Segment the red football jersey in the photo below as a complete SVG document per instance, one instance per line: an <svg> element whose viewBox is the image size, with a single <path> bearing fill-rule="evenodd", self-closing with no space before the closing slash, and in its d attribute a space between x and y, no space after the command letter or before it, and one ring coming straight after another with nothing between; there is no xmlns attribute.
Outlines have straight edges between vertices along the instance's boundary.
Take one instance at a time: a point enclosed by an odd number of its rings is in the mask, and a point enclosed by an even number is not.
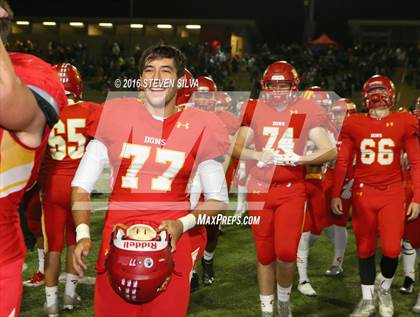
<svg viewBox="0 0 420 317"><path fill-rule="evenodd" d="M401 158L403 151L407 152L411 167L415 194L414 201L420 202L420 173L419 166L420 160L419 145L417 133L417 122L416 118L408 113L402 112L395 112L383 119L379 120L372 117L366 114L354 114L346 118L341 133L341 144L335 168L333 192L332 193L333 197L339 197L341 189L345 176L347 168L352 162L355 155L356 161L354 168L354 177L356 181L374 186L388 185L403 181L402 173Z"/></svg>
<svg viewBox="0 0 420 317"><path fill-rule="evenodd" d="M95 103L82 101L65 106L60 115L60 119L53 128L50 133L48 143L48 148L41 172L46 175L74 175L80 162L90 138L87 131L92 123L94 113L99 105Z"/></svg>
<svg viewBox="0 0 420 317"><path fill-rule="evenodd" d="M155 212L159 210L189 210L189 203L186 188L193 170L199 162L211 159L222 158L226 153L229 147L228 134L222 122L212 113L192 108L176 113L169 117L164 119L153 117L141 102L134 98L114 99L106 103L101 109L100 118L96 120L97 128L91 130L91 135L106 145L112 169L113 181L109 210L141 210ZM114 215L119 221L127 216L120 212Z"/></svg>
<svg viewBox="0 0 420 317"><path fill-rule="evenodd" d="M40 145L35 148L28 147L21 142L14 133L0 128L0 242L0 265L14 261L19 258L24 256L26 250L20 226L18 208L24 194L25 190L33 186L38 177L38 172L48 139L49 129L50 128L46 127L44 137ZM17 53L11 53L10 57L14 66L16 74L25 84L33 86L44 91L49 94L60 108L67 102L62 85L59 80L57 75L49 64L32 55Z"/></svg>
<svg viewBox="0 0 420 317"><path fill-rule="evenodd" d="M224 124L226 126L227 130L230 135L234 135L239 128L240 127L240 123L239 118L235 116L235 115L228 111L216 111L215 113L218 117Z"/></svg>
<svg viewBox="0 0 420 317"><path fill-rule="evenodd" d="M260 100L249 100L245 107L242 125L251 127L255 134L254 141L256 150L270 149L279 150L281 154L285 151L292 151L299 155L303 155L304 150L308 140L308 134L309 130L315 127L328 127L328 118L324 110L317 104L311 101L302 99L298 99L281 111L279 111L274 107ZM257 167L255 161L250 170L250 174L261 181L266 182L286 182L300 180L304 180L304 166L270 166L262 168Z"/></svg>

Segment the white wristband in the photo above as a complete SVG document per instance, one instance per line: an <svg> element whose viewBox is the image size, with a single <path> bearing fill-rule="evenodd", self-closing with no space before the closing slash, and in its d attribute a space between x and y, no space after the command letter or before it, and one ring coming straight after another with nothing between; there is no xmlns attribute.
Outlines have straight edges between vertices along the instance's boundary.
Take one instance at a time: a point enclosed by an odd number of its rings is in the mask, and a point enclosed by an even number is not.
<svg viewBox="0 0 420 317"><path fill-rule="evenodd" d="M191 213L187 215L179 218L178 220L179 220L182 222L183 226L183 231L184 233L194 227L195 227L196 223L196 217L192 214Z"/></svg>
<svg viewBox="0 0 420 317"><path fill-rule="evenodd" d="M88 225L84 223L80 223L76 228L76 243L80 241L79 240L86 238L90 239L90 230Z"/></svg>

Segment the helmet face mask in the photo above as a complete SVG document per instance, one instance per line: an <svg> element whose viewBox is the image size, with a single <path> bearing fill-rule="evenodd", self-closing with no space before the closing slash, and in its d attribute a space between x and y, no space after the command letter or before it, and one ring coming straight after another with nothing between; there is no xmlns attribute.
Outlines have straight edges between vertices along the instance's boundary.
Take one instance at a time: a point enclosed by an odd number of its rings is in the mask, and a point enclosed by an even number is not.
<svg viewBox="0 0 420 317"><path fill-rule="evenodd" d="M209 77L204 76L200 76L196 78L197 80L197 85L194 90L195 90L192 96L192 101L195 107L207 111L214 111L217 100L217 87L214 81Z"/></svg>
<svg viewBox="0 0 420 317"><path fill-rule="evenodd" d="M193 93L192 100L194 104L194 106L198 108L206 111L210 111L214 110L216 103L215 93L210 91L206 91L200 90Z"/></svg>
<svg viewBox="0 0 420 317"><path fill-rule="evenodd" d="M369 103L369 108L376 108L391 107L392 105L386 90L384 87L376 87L369 90L368 90L367 95L367 99L366 101L368 105Z"/></svg>
<svg viewBox="0 0 420 317"><path fill-rule="evenodd" d="M395 87L392 81L388 77L380 75L374 75L366 81L363 87L362 92L362 97L363 107L367 109L388 108L392 107L394 105L396 96Z"/></svg>
<svg viewBox="0 0 420 317"><path fill-rule="evenodd" d="M83 83L79 72L77 68L71 64L67 63L63 63L61 64L57 64L52 67L57 71L58 76L64 87L65 93L68 99L79 100L82 98Z"/></svg>
<svg viewBox="0 0 420 317"><path fill-rule="evenodd" d="M261 85L263 93L262 96L267 102L276 106L286 105L295 97L295 93L298 89L299 79L296 71L292 65L284 61L280 61L272 64L268 66L263 75L261 81Z"/></svg>

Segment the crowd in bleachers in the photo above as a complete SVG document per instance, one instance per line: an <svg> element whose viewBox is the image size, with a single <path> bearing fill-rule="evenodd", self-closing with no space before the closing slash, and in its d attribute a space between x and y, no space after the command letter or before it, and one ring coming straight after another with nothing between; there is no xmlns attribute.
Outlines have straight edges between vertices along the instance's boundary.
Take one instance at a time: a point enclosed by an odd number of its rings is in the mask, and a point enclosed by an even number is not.
<svg viewBox="0 0 420 317"><path fill-rule="evenodd" d="M420 90L420 53L418 48L414 47L403 48L394 46L388 47L381 45L370 45L356 46L346 49L339 46L312 46L295 44L291 45L279 45L270 48L267 44L258 44L253 53L245 54L241 57L230 54L230 47L216 41L212 43L202 43L197 45L190 42L183 43L180 48L186 56L189 63L188 67L194 76L204 75L211 76L218 85L220 90L236 90L235 83L232 77L232 73L236 73L240 69L246 69L251 79L249 89L256 94L259 88L259 79L266 66L277 60L286 60L295 66L301 77L302 89L312 85L317 85L329 90L337 92L340 96L352 96L361 86L365 79L374 73L381 73L393 77L395 71L398 67L403 71L401 79ZM140 45L135 45L133 50L125 49L122 45L116 42L104 45L101 60L93 60L89 55L89 47L82 43L75 43L69 44L50 42L48 47L40 48L37 44L29 40L9 43L11 50L31 53L40 56L52 64L67 61L78 67L86 81L92 80L92 88L99 89L113 89L113 83L116 78L137 78L137 65L143 49Z"/></svg>
<svg viewBox="0 0 420 317"><path fill-rule="evenodd" d="M376 73L384 74L393 77L396 68L405 69L407 82L420 88L420 51L414 47L406 48L378 46L372 45L356 46L347 49L337 46L306 46L294 44L296 45L279 45L271 49L266 45L259 46L256 52L247 57L247 65L255 86L258 86L258 77L267 65L276 60L285 60L293 64L301 76L302 87L305 88L310 85L317 85L335 92L343 96L353 96L367 78Z"/></svg>

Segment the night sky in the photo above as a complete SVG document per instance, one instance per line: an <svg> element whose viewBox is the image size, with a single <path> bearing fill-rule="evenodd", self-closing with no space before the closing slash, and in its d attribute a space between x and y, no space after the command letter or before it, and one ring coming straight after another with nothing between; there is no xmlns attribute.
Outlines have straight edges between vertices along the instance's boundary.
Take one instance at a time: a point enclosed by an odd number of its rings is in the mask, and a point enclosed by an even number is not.
<svg viewBox="0 0 420 317"><path fill-rule="evenodd" d="M303 0L251 1L252 5L244 5L245 1L216 0L211 1L199 0L154 1L134 0L134 17L161 18L208 18L231 19L255 19L258 24L263 40L269 43L282 42L298 42L302 41L304 23L304 9ZM420 19L420 0L316 0L315 18L316 22L316 34L327 33L334 39L344 44L348 42L347 19L400 19L405 20ZM27 6L29 1L9 0L15 12L15 16L74 17L129 17L130 9L130 0L89 0L90 8L86 7L86 0L59 1L44 0L30 1L31 7Z"/></svg>

